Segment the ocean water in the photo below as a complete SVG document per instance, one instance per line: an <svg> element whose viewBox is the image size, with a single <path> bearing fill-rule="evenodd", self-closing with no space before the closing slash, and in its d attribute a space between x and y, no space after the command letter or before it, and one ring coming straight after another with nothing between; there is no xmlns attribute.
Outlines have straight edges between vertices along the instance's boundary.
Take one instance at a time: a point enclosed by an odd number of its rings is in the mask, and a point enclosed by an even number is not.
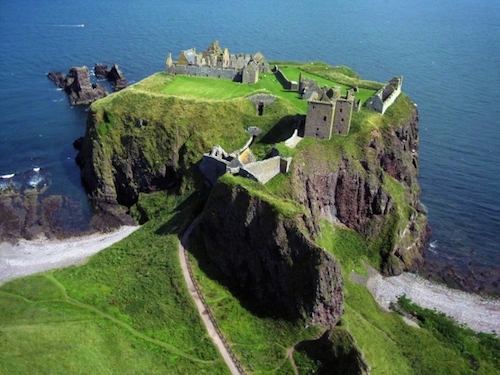
<svg viewBox="0 0 500 375"><path fill-rule="evenodd" d="M70 106L64 93L58 90L44 75L49 71L59 70L66 74L71 66L118 63L129 82L137 81L163 69L168 51L176 56L180 50L192 47L204 49L215 39L234 52L261 52L269 59L304 61L324 61L334 65L349 65L365 79L386 81L395 75L404 75L403 89L419 106L421 143L420 156L422 199L428 210L432 231L432 242L427 252L429 263L436 266L451 265L455 269L489 278L490 287L498 288L500 259L500 107L497 103L500 92L500 2L464 0L383 0L342 2L329 0L287 0L263 1L193 0L99 1L71 2L63 0L1 0L0 6L0 176L15 174L12 179L0 178L0 187L11 183L19 186L47 184L46 194L62 194L81 203L81 209L74 212L83 226L90 214L74 157L73 141L85 132L85 108Z"/></svg>

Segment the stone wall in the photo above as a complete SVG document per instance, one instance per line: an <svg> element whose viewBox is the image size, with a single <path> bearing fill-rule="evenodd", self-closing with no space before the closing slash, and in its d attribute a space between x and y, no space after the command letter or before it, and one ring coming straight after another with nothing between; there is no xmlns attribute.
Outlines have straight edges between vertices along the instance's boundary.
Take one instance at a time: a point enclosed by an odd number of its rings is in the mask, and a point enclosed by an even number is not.
<svg viewBox="0 0 500 375"><path fill-rule="evenodd" d="M331 135L334 116L335 104L332 102L323 102L309 101L304 134L305 137L311 137L321 139L330 139Z"/></svg>
<svg viewBox="0 0 500 375"><path fill-rule="evenodd" d="M284 89L294 91L298 91L299 86L297 82L288 80L288 79L285 75L279 68L279 67L275 65L273 72L278 81L283 87Z"/></svg>
<svg viewBox="0 0 500 375"><path fill-rule="evenodd" d="M266 183L275 176L280 173L281 169L281 156L276 156L268 159L248 164L241 168L239 174L245 177L250 178L265 184Z"/></svg>
<svg viewBox="0 0 500 375"><path fill-rule="evenodd" d="M335 109L334 123L333 130L333 134L338 135L347 135L349 132L352 113L353 107L353 101L345 99L337 99Z"/></svg>
<svg viewBox="0 0 500 375"><path fill-rule="evenodd" d="M366 107L370 108L382 114L391 106L400 94L402 85L403 77L394 77L383 87L375 93L373 97L368 100L366 104Z"/></svg>
<svg viewBox="0 0 500 375"><path fill-rule="evenodd" d="M201 66L187 65L173 64L166 69L169 74L207 77L229 79L237 82L241 82L242 78L240 71L233 68L212 67L208 66Z"/></svg>

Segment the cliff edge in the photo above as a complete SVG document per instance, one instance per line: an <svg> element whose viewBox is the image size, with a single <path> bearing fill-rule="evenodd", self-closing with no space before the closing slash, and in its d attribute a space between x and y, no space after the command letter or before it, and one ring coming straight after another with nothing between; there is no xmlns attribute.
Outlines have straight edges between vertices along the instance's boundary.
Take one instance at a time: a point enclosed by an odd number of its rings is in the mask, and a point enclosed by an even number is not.
<svg viewBox="0 0 500 375"><path fill-rule="evenodd" d="M329 328L335 325L343 312L343 281L339 263L330 254L310 240L305 229L304 217L299 207L291 202L278 202L261 190L257 183L247 181L240 177L224 176L214 187L205 205L201 226L205 248L208 255L226 277L230 279L235 286L250 294L257 309L289 319L300 319Z"/></svg>

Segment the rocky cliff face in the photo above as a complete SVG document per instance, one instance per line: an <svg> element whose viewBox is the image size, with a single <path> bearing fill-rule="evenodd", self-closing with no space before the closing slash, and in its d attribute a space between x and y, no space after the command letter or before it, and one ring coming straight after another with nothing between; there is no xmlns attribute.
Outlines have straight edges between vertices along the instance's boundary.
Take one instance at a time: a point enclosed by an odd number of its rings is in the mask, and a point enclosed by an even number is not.
<svg viewBox="0 0 500 375"><path fill-rule="evenodd" d="M226 101L207 101L178 98L161 92L162 88L173 79L171 75L158 74L94 103L88 112L85 138L78 142L80 149L77 161L81 168L82 180L94 201L99 205L119 204L129 206L137 202L140 193L148 193L173 187L193 186L197 177L201 180L196 164L215 144L220 144L230 150L239 148L249 139L245 131L251 124L263 129L268 129L278 122L290 112L290 104L285 101L276 100L267 110L266 116L258 116L254 104L244 98Z"/></svg>
<svg viewBox="0 0 500 375"><path fill-rule="evenodd" d="M261 196L253 195L249 190L238 184L233 185L219 181L213 189L204 209L201 225L204 241L208 255L221 271L237 285L255 298L257 304L269 311L279 311L279 315L289 318L300 318L328 327L335 325L343 311L343 281L339 265L333 257L309 240L300 228L303 224L299 218L286 217L280 214L278 208Z"/></svg>
<svg viewBox="0 0 500 375"><path fill-rule="evenodd" d="M94 202L100 206L119 205L130 206L136 202L140 192L148 193L159 190L164 190L176 184L179 180L179 173L175 151L168 149L168 144L163 145L162 149L166 155L170 154L172 159L152 164L151 158L141 143L141 139L125 134L120 137L120 142L115 149L109 149L113 144L104 146L99 138L95 115L92 111L88 116L87 123L87 135L81 139L80 151L77 157L77 162L81 169L81 177Z"/></svg>
<svg viewBox="0 0 500 375"><path fill-rule="evenodd" d="M336 163L332 163L326 158L312 158L307 147L292 165L295 178L294 193L299 202L306 207L317 227L321 219L344 225L361 233L369 240L379 240L379 250L381 254L381 269L388 274L398 274L405 270L417 268L423 264L423 248L428 236L427 221L419 200L420 191L417 183L418 167L418 114L414 106L409 118L397 125L373 131L366 144L362 146L361 156L355 157L344 151Z"/></svg>

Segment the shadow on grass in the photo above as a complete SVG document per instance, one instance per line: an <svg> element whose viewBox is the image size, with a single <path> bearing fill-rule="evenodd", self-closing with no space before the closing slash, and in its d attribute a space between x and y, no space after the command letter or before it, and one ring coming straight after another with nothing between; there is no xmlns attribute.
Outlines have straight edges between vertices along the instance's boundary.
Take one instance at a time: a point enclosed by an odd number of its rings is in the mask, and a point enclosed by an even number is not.
<svg viewBox="0 0 500 375"><path fill-rule="evenodd" d="M269 130L259 141L259 143L268 144L272 144L282 142L289 138L294 132L296 123L295 116L290 115L284 117Z"/></svg>
<svg viewBox="0 0 500 375"><path fill-rule="evenodd" d="M204 204L208 196L209 190L197 190L190 194L187 198L183 200L177 205L173 209L174 214L162 225L154 232L158 235L166 235L175 234L181 237L184 232L192 221L202 212Z"/></svg>

